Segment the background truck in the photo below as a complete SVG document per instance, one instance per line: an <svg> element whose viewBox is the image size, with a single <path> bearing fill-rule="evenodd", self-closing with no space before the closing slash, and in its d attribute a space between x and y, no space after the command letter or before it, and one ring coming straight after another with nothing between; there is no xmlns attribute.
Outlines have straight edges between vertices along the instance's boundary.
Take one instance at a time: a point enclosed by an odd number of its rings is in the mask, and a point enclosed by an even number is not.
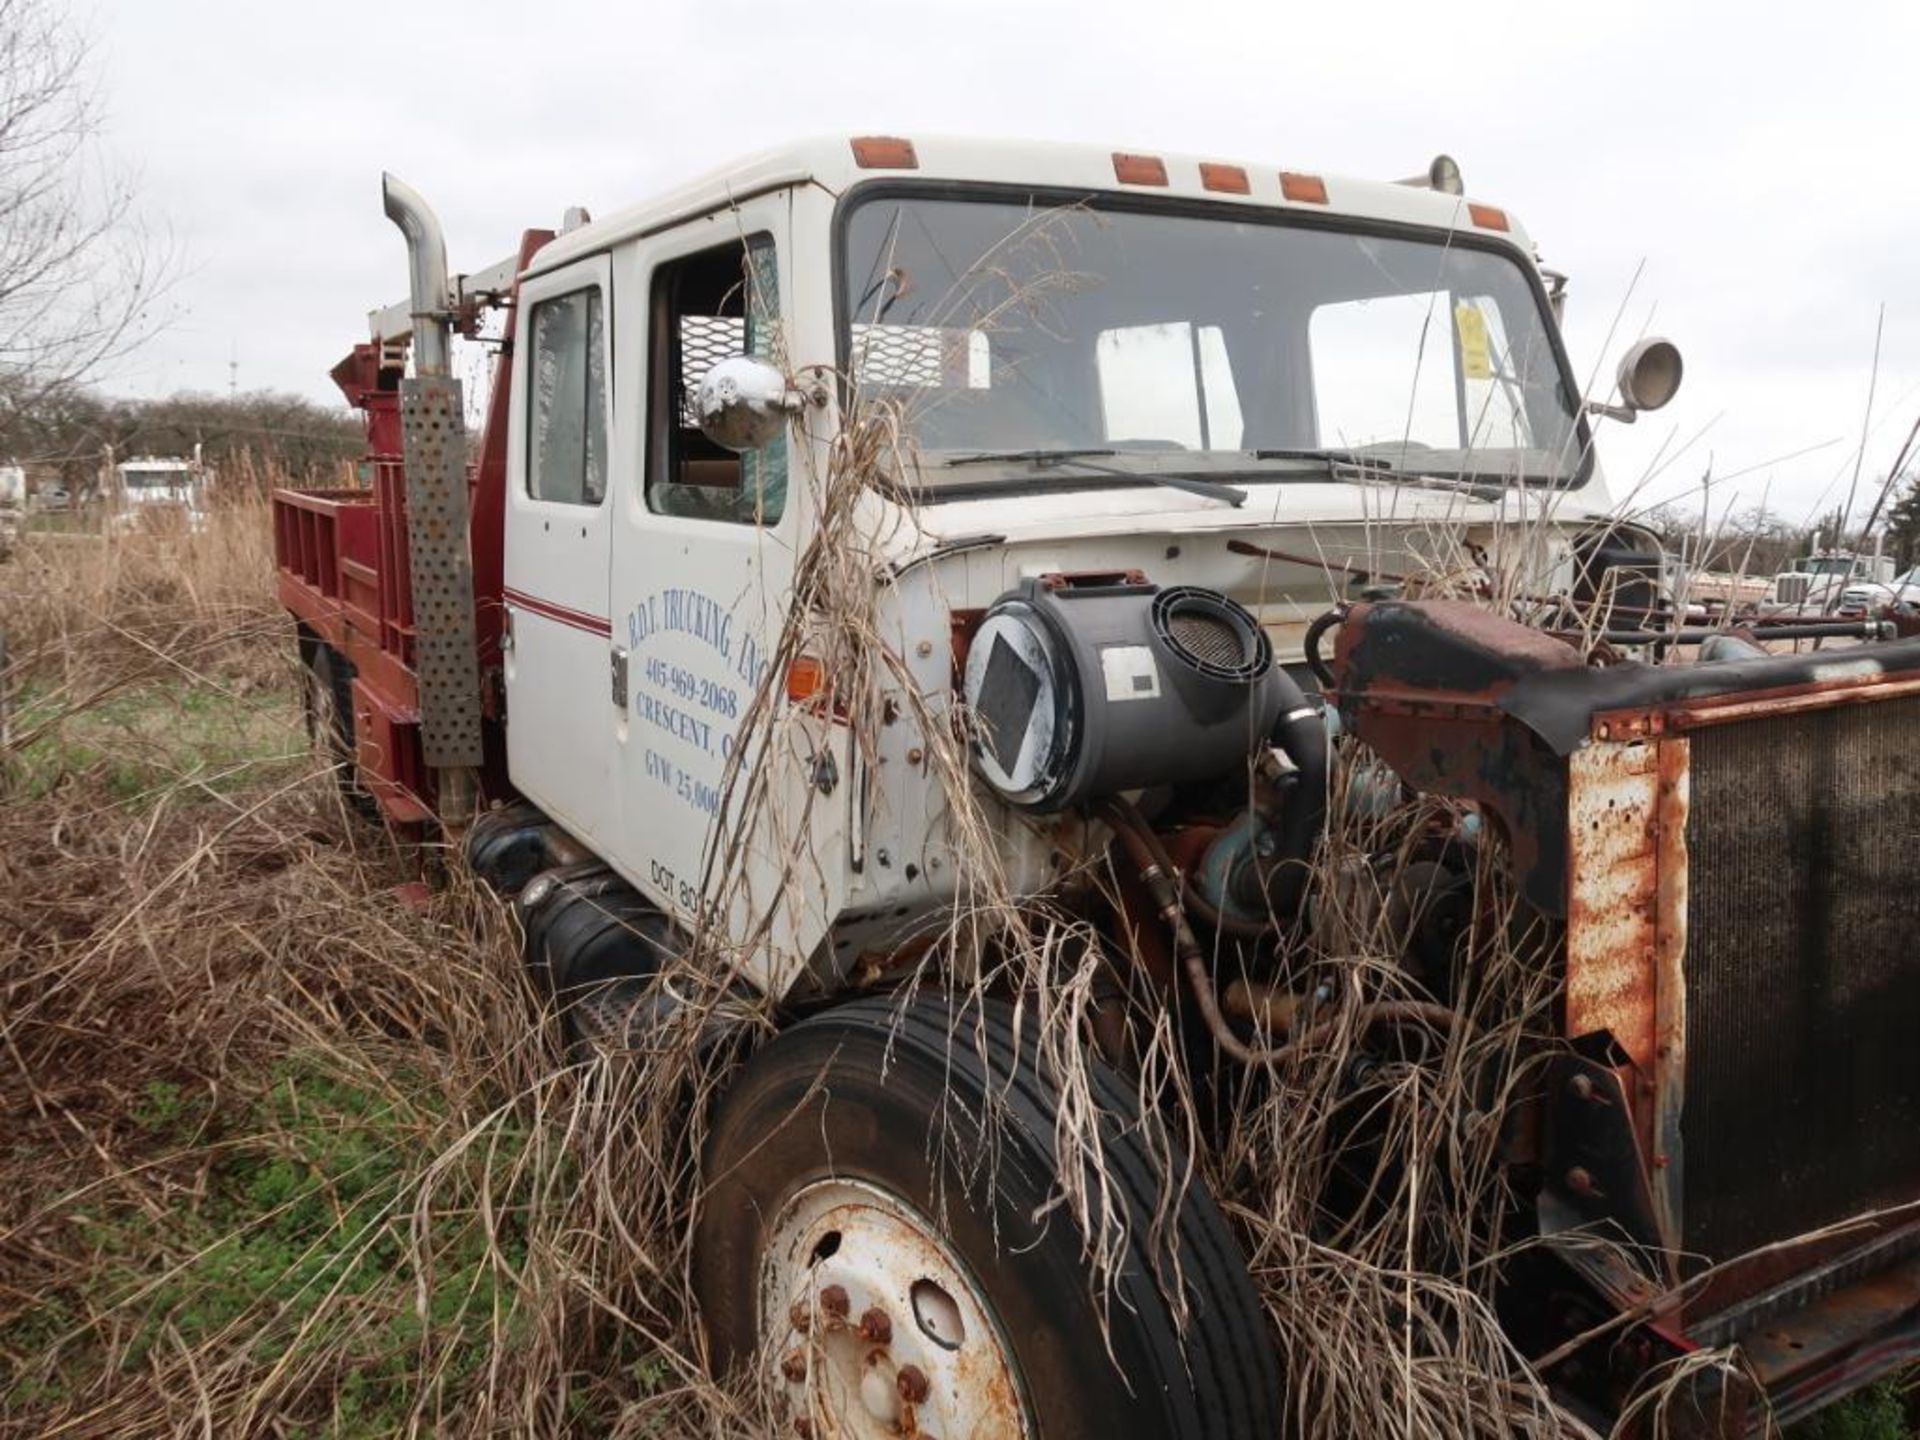
<svg viewBox="0 0 1920 1440"><path fill-rule="evenodd" d="M580 1045L642 1045L701 995L754 997L774 1029L704 1106L691 1279L713 1367L754 1376L777 1423L802 1434L1239 1436L1282 1433L1287 1293L1248 1271L1248 1228L1286 1162L1243 1118L1323 1114L1309 1239L1336 1249L1407 1175L1374 1117L1415 1095L1417 1127L1453 1135L1430 1204L1492 1177L1467 1231L1402 1237L1394 1249L1492 1286L1483 1315L1567 1407L1603 1425L1657 1394L1714 1434L1806 1412L1914 1355L1920 1283L1920 1075L1910 1061L1920 973L1912 957L1920 645L1885 644L1842 666L1680 626L1661 606L1653 539L1611 515L1589 427L1666 402L1680 359L1664 341L1633 347L1614 403L1581 403L1532 245L1510 212L1465 198L1449 161L1413 185L1087 148L868 137L777 150L607 219L528 233L504 262L452 278L431 209L389 176L384 203L408 239L412 290L332 372L368 424L370 489L275 494L275 550L320 733L351 796L398 828L460 836L473 871L516 901L531 964ZM498 309L505 331L472 464L448 348ZM1620 657L1711 640L1714 662L1650 665ZM1515 1236L1480 1266L1458 1255Z"/></svg>
<svg viewBox="0 0 1920 1440"><path fill-rule="evenodd" d="M112 523L121 529L141 524L169 523L196 527L204 523L209 477L197 444L191 457L140 456L115 464L105 486L112 506Z"/></svg>
<svg viewBox="0 0 1920 1440"><path fill-rule="evenodd" d="M1893 557L1880 553L1861 553L1845 550L1823 550L1794 560L1789 570L1775 575L1765 603L1776 610L1793 609L1804 613L1825 614L1837 609L1845 592L1860 585L1887 586L1894 580L1895 564Z"/></svg>
<svg viewBox="0 0 1920 1440"><path fill-rule="evenodd" d="M0 561L4 561L11 553L17 542L25 521L27 502L26 481L24 468L17 465L0 465Z"/></svg>

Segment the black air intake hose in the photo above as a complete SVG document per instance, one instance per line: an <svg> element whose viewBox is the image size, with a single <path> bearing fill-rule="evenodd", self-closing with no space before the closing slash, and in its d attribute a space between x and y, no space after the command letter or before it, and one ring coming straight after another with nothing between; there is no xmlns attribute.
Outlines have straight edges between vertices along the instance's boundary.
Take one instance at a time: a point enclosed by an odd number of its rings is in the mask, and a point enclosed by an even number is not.
<svg viewBox="0 0 1920 1440"><path fill-rule="evenodd" d="M1270 739L1296 766L1296 779L1286 793L1277 816L1269 817L1276 844L1273 854L1241 872L1252 894L1242 896L1243 902L1267 905L1276 916L1290 916L1299 908L1315 847L1324 825L1327 808L1329 742L1325 719L1285 671L1276 667L1274 677L1280 691L1280 712Z"/></svg>

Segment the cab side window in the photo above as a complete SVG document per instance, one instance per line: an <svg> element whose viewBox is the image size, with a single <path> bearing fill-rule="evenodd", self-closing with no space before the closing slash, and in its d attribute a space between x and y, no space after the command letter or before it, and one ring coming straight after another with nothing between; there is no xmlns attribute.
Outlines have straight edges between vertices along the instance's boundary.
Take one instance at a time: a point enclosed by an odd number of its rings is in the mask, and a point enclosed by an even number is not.
<svg viewBox="0 0 1920 1440"><path fill-rule="evenodd" d="M771 236L759 235L669 262L655 270L651 296L650 435L647 501L656 513L737 523L771 525L781 517L787 488L787 443L784 435L759 451L738 454L712 443L699 430L695 400L700 381L715 362L746 354L783 366L778 334L777 270Z"/></svg>
<svg viewBox="0 0 1920 1440"><path fill-rule="evenodd" d="M532 347L529 357L528 493L535 500L596 506L605 495L607 464L605 424L606 380L600 292L595 287L537 302L530 317Z"/></svg>

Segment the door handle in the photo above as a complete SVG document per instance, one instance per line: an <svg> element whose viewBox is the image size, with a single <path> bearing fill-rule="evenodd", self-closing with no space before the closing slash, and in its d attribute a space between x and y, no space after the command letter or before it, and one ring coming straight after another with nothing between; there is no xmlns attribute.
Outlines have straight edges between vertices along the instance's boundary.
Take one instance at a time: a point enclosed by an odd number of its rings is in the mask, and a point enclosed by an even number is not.
<svg viewBox="0 0 1920 1440"><path fill-rule="evenodd" d="M614 705L624 712L628 705L628 652L624 648L614 647L610 656L610 697Z"/></svg>

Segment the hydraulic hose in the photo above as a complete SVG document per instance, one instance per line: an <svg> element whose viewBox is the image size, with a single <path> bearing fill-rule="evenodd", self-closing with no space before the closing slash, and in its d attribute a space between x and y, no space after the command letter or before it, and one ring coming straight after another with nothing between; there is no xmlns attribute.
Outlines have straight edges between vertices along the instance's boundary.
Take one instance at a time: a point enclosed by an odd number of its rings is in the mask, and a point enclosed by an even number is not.
<svg viewBox="0 0 1920 1440"><path fill-rule="evenodd" d="M1319 643L1327 632L1344 621L1346 614L1345 606L1338 606L1316 618L1309 626L1303 638L1303 652L1307 665L1321 685L1331 689L1335 683L1335 677L1330 667L1319 652Z"/></svg>
<svg viewBox="0 0 1920 1440"><path fill-rule="evenodd" d="M1175 870L1160 841L1130 801L1118 796L1102 804L1100 813L1139 872L1161 916L1171 929L1181 967L1202 1019L1217 1047L1231 1058L1250 1067L1280 1063L1306 1043L1338 1025L1338 1017L1329 1017L1277 1046L1249 1046L1234 1033L1223 1012L1198 941L1184 917L1174 879ZM1454 1010L1430 1001L1381 1001L1360 1005L1353 1018L1361 1029L1376 1023L1421 1023L1450 1036L1460 1025Z"/></svg>
<svg viewBox="0 0 1920 1440"><path fill-rule="evenodd" d="M1339 1024L1338 1016L1330 1016L1281 1044L1251 1045L1236 1036L1221 1009L1204 956L1173 885L1173 864L1159 838L1140 816L1139 808L1122 796L1100 805L1100 814L1135 867L1173 937L1173 943L1202 1019L1220 1050L1244 1066L1272 1066ZM1449 1036L1459 1027L1459 1016L1433 1000L1374 1000L1358 1009L1353 1019L1360 1030L1381 1023L1420 1023Z"/></svg>
<svg viewBox="0 0 1920 1440"><path fill-rule="evenodd" d="M1276 669L1273 675L1281 691L1280 713L1271 739L1296 767L1295 782L1284 798L1274 827L1277 831L1275 855L1250 867L1250 877L1257 889L1256 896L1241 899L1263 900L1276 915L1290 916L1297 911L1308 879L1313 854L1325 824L1327 805L1329 744L1325 721L1320 711L1308 703L1302 690L1284 670Z"/></svg>
<svg viewBox="0 0 1920 1440"><path fill-rule="evenodd" d="M1129 800L1117 796L1101 806L1101 813L1136 867L1162 918L1172 931L1179 961L1202 1017L1217 1046L1235 1060L1248 1065L1267 1064L1285 1049L1250 1048L1234 1034L1222 1011L1197 938L1186 921L1174 883L1174 868L1160 843Z"/></svg>

